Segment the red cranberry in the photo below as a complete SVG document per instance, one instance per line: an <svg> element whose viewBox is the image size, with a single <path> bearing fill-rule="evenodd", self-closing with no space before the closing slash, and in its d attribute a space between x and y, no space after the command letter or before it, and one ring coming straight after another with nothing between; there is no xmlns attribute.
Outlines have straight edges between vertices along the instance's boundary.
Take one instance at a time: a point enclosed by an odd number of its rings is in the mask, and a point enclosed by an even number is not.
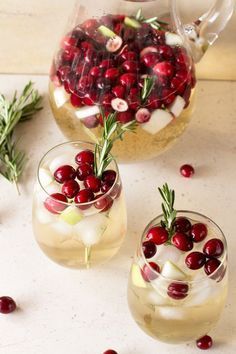
<svg viewBox="0 0 236 354"><path fill-rule="evenodd" d="M138 71L139 67L138 68L138 63L135 61L127 60L122 64L122 68L127 72L134 73Z"/></svg>
<svg viewBox="0 0 236 354"><path fill-rule="evenodd" d="M113 200L109 195L103 196L103 194L100 194L96 196L96 200L94 204L96 208L102 210L100 211L104 212L110 209L113 203Z"/></svg>
<svg viewBox="0 0 236 354"><path fill-rule="evenodd" d="M80 188L79 184L74 180L73 179L65 182L64 183L62 187L62 193L68 198L74 198L77 193L79 192Z"/></svg>
<svg viewBox="0 0 236 354"><path fill-rule="evenodd" d="M150 120L151 116L151 115L150 111L146 108L141 108L136 112L135 117L137 122L142 124L143 123L148 122Z"/></svg>
<svg viewBox="0 0 236 354"><path fill-rule="evenodd" d="M170 77L172 77L174 73L174 69L171 63L167 61L163 61L163 62L158 63L154 66L153 71L156 73L154 74Z"/></svg>
<svg viewBox="0 0 236 354"><path fill-rule="evenodd" d="M80 26L85 30L91 29L95 29L97 28L99 24L97 20L95 19L89 19L85 21L84 21L82 25Z"/></svg>
<svg viewBox="0 0 236 354"><path fill-rule="evenodd" d="M211 337L207 335L206 335L202 337L196 341L196 344L199 349L206 350L212 347L213 343L213 341Z"/></svg>
<svg viewBox="0 0 236 354"><path fill-rule="evenodd" d="M4 314L8 314L16 310L16 304L14 300L10 297L6 296L2 296L1 298L0 296L0 313Z"/></svg>
<svg viewBox="0 0 236 354"><path fill-rule="evenodd" d="M102 100L102 105L106 107L110 107L111 106L111 102L114 98L113 94L109 93L105 93L107 94L103 95Z"/></svg>
<svg viewBox="0 0 236 354"><path fill-rule="evenodd" d="M186 256L185 262L188 268L194 270L200 269L205 263L206 261L206 257L203 253L197 251L193 252Z"/></svg>
<svg viewBox="0 0 236 354"><path fill-rule="evenodd" d="M132 121L134 119L134 115L133 112L128 110L129 111L123 112L118 112L117 115L117 120L122 123L126 123Z"/></svg>
<svg viewBox="0 0 236 354"><path fill-rule="evenodd" d="M93 173L93 169L92 165L91 165L87 163L83 163L85 164L80 164L78 168L77 169L77 178L81 181L83 181L85 178Z"/></svg>
<svg viewBox="0 0 236 354"><path fill-rule="evenodd" d="M181 79L180 79L177 77L173 77L171 81L171 83L170 87L176 91L181 95L183 94L185 90L185 86Z"/></svg>
<svg viewBox="0 0 236 354"><path fill-rule="evenodd" d="M75 107L81 107L82 105L82 101L80 97L75 94L71 94L70 99L71 104Z"/></svg>
<svg viewBox="0 0 236 354"><path fill-rule="evenodd" d="M100 63L99 67L103 69L107 69L113 67L114 65L114 61L110 59L105 59Z"/></svg>
<svg viewBox="0 0 236 354"><path fill-rule="evenodd" d="M98 78L96 82L96 86L99 90L106 91L110 90L111 89L111 85L110 80L107 79L103 77L99 78Z"/></svg>
<svg viewBox="0 0 236 354"><path fill-rule="evenodd" d="M174 228L176 232L180 232L187 233L190 231L191 227L191 223L187 218L183 217L177 217L174 223Z"/></svg>
<svg viewBox="0 0 236 354"><path fill-rule="evenodd" d="M111 189L111 185L107 182L103 183L105 182L102 182L101 191L102 193L106 193Z"/></svg>
<svg viewBox="0 0 236 354"><path fill-rule="evenodd" d="M90 202L94 200L94 196L93 192L89 189L83 189L81 190L80 190L78 194L75 196L74 200L76 204L79 204L86 203Z"/></svg>
<svg viewBox="0 0 236 354"><path fill-rule="evenodd" d="M127 60L131 60L133 61L137 59L137 55L136 52L132 51L123 51L121 55L122 59Z"/></svg>
<svg viewBox="0 0 236 354"><path fill-rule="evenodd" d="M174 234L172 238L172 242L175 246L177 248L181 250L186 252L192 250L193 248L193 243L191 239L186 235L186 234L178 232Z"/></svg>
<svg viewBox="0 0 236 354"><path fill-rule="evenodd" d="M223 242L220 239L214 238L206 242L206 243L204 246L203 251L207 256L214 257L219 257L223 254L224 250L224 246Z"/></svg>
<svg viewBox="0 0 236 354"><path fill-rule="evenodd" d="M173 90L164 88L162 91L162 97L163 103L167 106L168 106L175 100L176 96L175 92Z"/></svg>
<svg viewBox="0 0 236 354"><path fill-rule="evenodd" d="M204 268L205 272L207 275L211 275L220 265L221 263L218 259L214 258L212 259L210 259L205 263Z"/></svg>
<svg viewBox="0 0 236 354"><path fill-rule="evenodd" d="M184 165L183 164L180 168L180 171L181 175L187 178L190 178L194 173L195 172L193 167L191 165L187 164Z"/></svg>
<svg viewBox="0 0 236 354"><path fill-rule="evenodd" d="M62 66L58 68L57 73L57 74L61 81L64 81L67 77L71 70L69 66Z"/></svg>
<svg viewBox="0 0 236 354"><path fill-rule="evenodd" d="M171 47L168 45L159 45L157 48L160 55L165 59L167 59L167 60L172 58L173 56L173 51L172 47Z"/></svg>
<svg viewBox="0 0 236 354"><path fill-rule="evenodd" d="M145 281L149 282L157 278L158 274L157 276L156 272L160 273L160 269L159 265L153 262L149 262L149 267L146 263L144 266L142 270L141 271L142 276Z"/></svg>
<svg viewBox="0 0 236 354"><path fill-rule="evenodd" d="M72 46L76 46L78 42L78 39L73 37L67 36L66 36L62 39L61 43L61 47L64 49L68 49L67 48Z"/></svg>
<svg viewBox="0 0 236 354"><path fill-rule="evenodd" d="M168 288L167 292L168 296L176 300L181 300L185 298L188 294L188 290L189 288L187 284L183 283L172 282L168 287Z"/></svg>
<svg viewBox="0 0 236 354"><path fill-rule="evenodd" d="M124 86L118 85L114 87L113 86L112 93L118 98L124 98L125 92L125 90Z"/></svg>
<svg viewBox="0 0 236 354"><path fill-rule="evenodd" d="M147 101L147 107L151 109L157 109L161 107L162 106L162 102L161 99L156 96L157 95L153 93L153 94L150 95Z"/></svg>
<svg viewBox="0 0 236 354"><path fill-rule="evenodd" d="M101 76L102 73L101 68L97 67L99 66L95 66L93 67L92 67L89 73L89 75L90 75L96 78Z"/></svg>
<svg viewBox="0 0 236 354"><path fill-rule="evenodd" d="M197 223L192 226L190 233L193 241L197 243L202 241L206 238L208 231L206 225L202 223Z"/></svg>
<svg viewBox="0 0 236 354"><path fill-rule="evenodd" d="M118 78L119 74L119 70L116 68L110 68L106 70L105 74L105 78L111 80L116 80Z"/></svg>
<svg viewBox="0 0 236 354"><path fill-rule="evenodd" d="M148 258L152 258L155 255L156 251L156 245L151 241L145 241L144 243L143 241L142 247L145 258L150 259Z"/></svg>
<svg viewBox="0 0 236 354"><path fill-rule="evenodd" d="M109 349L110 350L106 350L103 354L118 354L115 350Z"/></svg>
<svg viewBox="0 0 236 354"><path fill-rule="evenodd" d="M148 232L146 236L146 239L149 241L151 241L157 245L160 245L164 243L168 240L168 234L167 230L164 227L158 226L154 227L152 227L152 228L148 230Z"/></svg>
<svg viewBox="0 0 236 354"><path fill-rule="evenodd" d="M122 85L130 87L134 85L136 81L137 77L136 74L130 73L126 73L120 76L120 82Z"/></svg>
<svg viewBox="0 0 236 354"><path fill-rule="evenodd" d="M87 75L89 73L90 67L88 65L84 64L80 64L76 66L75 71L76 75L81 76Z"/></svg>
<svg viewBox="0 0 236 354"><path fill-rule="evenodd" d="M131 92L132 88L130 91L130 94L127 99L128 104L130 109L134 110L136 111L141 105L141 101L140 97L138 93L136 94L132 94ZM139 119L141 116L139 113L138 115ZM142 118L144 118L144 116L142 113ZM145 116L147 120L147 113ZM136 116L137 114L139 112L136 112ZM137 118L136 119L138 122Z"/></svg>
<svg viewBox="0 0 236 354"><path fill-rule="evenodd" d="M152 68L157 62L159 58L159 54L154 52L149 52L145 54L144 54L142 58L142 62L148 67Z"/></svg>
<svg viewBox="0 0 236 354"><path fill-rule="evenodd" d="M76 155L75 160L75 161L78 165L87 163L88 164L93 165L94 161L94 153L90 150L84 150L80 152Z"/></svg>
<svg viewBox="0 0 236 354"><path fill-rule="evenodd" d="M89 175L89 176L85 178L84 183L85 188L87 188L91 190L92 192L96 193L100 191L101 185L101 180L97 177L94 175Z"/></svg>
<svg viewBox="0 0 236 354"><path fill-rule="evenodd" d="M54 177L57 182L59 183L63 183L68 180L73 179L76 177L76 172L74 168L72 166L68 165L64 165L57 168L57 169L54 173Z"/></svg>
<svg viewBox="0 0 236 354"><path fill-rule="evenodd" d="M95 91L91 91L89 92L88 92L82 100L84 105L92 106L96 103L97 99L97 93Z"/></svg>
<svg viewBox="0 0 236 354"><path fill-rule="evenodd" d="M72 62L74 61L77 56L77 60L79 56L80 56L81 52L79 48L73 47L68 47L63 54L63 59L66 61Z"/></svg>
<svg viewBox="0 0 236 354"><path fill-rule="evenodd" d="M77 86L78 90L82 91L83 92L91 86L92 86L93 82L92 78L88 76L82 76L79 80Z"/></svg>
<svg viewBox="0 0 236 354"><path fill-rule="evenodd" d="M102 177L102 181L105 182L110 183L108 184L113 185L114 181L115 183L116 176L116 172L113 170L107 170L103 172Z"/></svg>
<svg viewBox="0 0 236 354"><path fill-rule="evenodd" d="M67 206L65 203L67 203L67 199L66 196L60 193L53 193L44 201L44 205L47 210L54 214L58 214L64 210Z"/></svg>

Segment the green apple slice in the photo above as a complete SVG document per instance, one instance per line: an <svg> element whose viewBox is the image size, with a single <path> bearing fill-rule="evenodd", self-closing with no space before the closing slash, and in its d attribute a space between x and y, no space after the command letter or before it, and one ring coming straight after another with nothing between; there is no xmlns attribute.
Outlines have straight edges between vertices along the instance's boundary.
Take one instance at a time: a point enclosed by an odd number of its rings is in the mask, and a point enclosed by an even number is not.
<svg viewBox="0 0 236 354"><path fill-rule="evenodd" d="M170 261L166 261L163 266L161 273L161 275L165 277L166 278L174 280L181 281L186 280L187 276L177 265Z"/></svg>
<svg viewBox="0 0 236 354"><path fill-rule="evenodd" d="M133 264L131 270L131 274L132 282L134 286L142 288L146 288L147 287L146 283L143 278L141 274L141 272L139 266L137 264Z"/></svg>
<svg viewBox="0 0 236 354"><path fill-rule="evenodd" d="M60 215L60 218L64 221L70 225L75 225L80 222L83 218L83 216L80 212L78 208L74 206L70 206L64 210Z"/></svg>
<svg viewBox="0 0 236 354"><path fill-rule="evenodd" d="M50 171L46 169L41 167L41 169L40 167L38 172L39 178L39 180L41 184L44 188L48 186L53 180L53 176L50 172Z"/></svg>
<svg viewBox="0 0 236 354"><path fill-rule="evenodd" d="M99 28L98 26L98 31L104 36L109 38L113 38L116 37L116 34L111 30L107 27L103 25L102 24Z"/></svg>
<svg viewBox="0 0 236 354"><path fill-rule="evenodd" d="M126 25L133 28L137 29L141 27L141 24L136 20L129 17L125 17L125 21L124 19L125 26Z"/></svg>

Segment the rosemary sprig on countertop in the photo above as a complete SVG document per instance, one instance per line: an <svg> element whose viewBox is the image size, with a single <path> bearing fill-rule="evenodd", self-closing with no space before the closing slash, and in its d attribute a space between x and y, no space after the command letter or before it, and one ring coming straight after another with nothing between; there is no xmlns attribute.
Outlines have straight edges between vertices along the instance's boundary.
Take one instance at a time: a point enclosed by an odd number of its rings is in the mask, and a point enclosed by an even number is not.
<svg viewBox="0 0 236 354"><path fill-rule="evenodd" d="M175 191L170 189L167 183L165 183L162 188L158 188L159 192L160 193L163 200L162 207L163 212L164 220L161 221L162 226L165 227L169 234L169 239L171 238L174 232L174 223L176 219L176 216L177 212L174 208L175 195Z"/></svg>
<svg viewBox="0 0 236 354"><path fill-rule="evenodd" d="M151 25L151 27L157 30L161 30L162 29L162 25L166 26L169 23L159 20L157 16L147 19L142 15L142 9L140 8L137 12L136 16L135 17L136 20L142 23L147 23Z"/></svg>
<svg viewBox="0 0 236 354"><path fill-rule="evenodd" d="M102 114L104 126L103 130L102 137L99 144L96 144L95 149L95 153L94 170L96 177L101 177L103 172L113 159L110 153L114 144L117 139L123 140L123 135L127 132L134 132L136 128L137 124L135 120L131 121L127 123L123 124L116 120L116 113L111 113L106 117Z"/></svg>
<svg viewBox="0 0 236 354"><path fill-rule="evenodd" d="M19 98L18 99L16 91L11 101L9 101L2 95L0 95L0 174L2 175L12 183L16 185L18 192L18 180L23 170L23 166L26 158L25 153L17 149L17 144L14 139L14 130L18 123L31 119L34 113L41 109L40 104L42 98L39 94L38 91L33 88L33 83L30 81L25 87Z"/></svg>

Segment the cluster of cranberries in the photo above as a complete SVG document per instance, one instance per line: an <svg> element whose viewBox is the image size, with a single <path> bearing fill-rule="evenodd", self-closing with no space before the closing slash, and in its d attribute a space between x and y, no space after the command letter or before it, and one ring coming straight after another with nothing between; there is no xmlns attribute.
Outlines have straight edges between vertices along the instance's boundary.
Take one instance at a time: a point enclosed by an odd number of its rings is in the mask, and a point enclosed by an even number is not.
<svg viewBox="0 0 236 354"><path fill-rule="evenodd" d="M203 252L199 252L195 251L188 254L185 259L185 262L188 268L192 270L197 270L204 266L205 273L209 276L216 271L216 269L222 264L218 258L221 257L224 251L224 244L219 238L213 238L208 240L203 247ZM194 246L194 243L200 243L206 238L208 231L206 225L202 223L196 223L192 225L188 219L184 217L178 217L174 224L175 233L172 237L171 242L175 247L184 252L188 252L192 250ZM150 259L157 253L157 246L161 245L167 242L169 238L168 231L162 226L154 226L148 230L145 241L143 242L142 247L145 258ZM183 283L171 283L168 288L167 294L174 299L182 299L186 297L188 292L188 285ZM145 265L141 271L144 280L149 282L158 276L152 270L160 272L160 266L154 262L149 262L149 266ZM221 277L218 281L222 279L223 275L223 271Z"/></svg>
<svg viewBox="0 0 236 354"><path fill-rule="evenodd" d="M188 106L192 88L196 83L193 65L186 51L183 47L167 45L165 37L166 31L153 29L150 24L140 22L140 28L131 28L125 24L123 15L107 15L97 19L90 19L75 28L63 38L60 50L53 65L51 73L51 80L58 86L63 85L66 92L70 94L71 104L76 107L100 105L106 113L116 110L118 120L123 123L133 120L138 110L143 107L147 108L150 112L158 108L167 108L175 99L177 95L182 96ZM105 26L116 34L119 39L117 49L113 46L111 52L107 46L108 38L97 30L101 26ZM144 77L151 77L155 79L155 84L146 102L142 102L141 95L144 83ZM93 128L102 123L101 117L92 123L88 119L88 127ZM143 123L140 115L138 122Z"/></svg>
<svg viewBox="0 0 236 354"><path fill-rule="evenodd" d="M68 205L67 203L72 201L82 210L88 209L92 204L88 202L94 201L93 205L102 212L109 210L111 208L114 199L119 197L121 190L121 186L117 184L112 188L111 192L107 194L113 185L116 179L116 172L113 170L108 170L104 171L101 178L98 178L94 173L94 153L90 150L85 150L78 153L75 157L75 161L78 166L77 169L69 165L60 166L54 173L54 178L61 186L61 193L53 193L45 200L44 204L47 210L54 214L58 214L64 210ZM82 189L80 183L84 184Z"/></svg>

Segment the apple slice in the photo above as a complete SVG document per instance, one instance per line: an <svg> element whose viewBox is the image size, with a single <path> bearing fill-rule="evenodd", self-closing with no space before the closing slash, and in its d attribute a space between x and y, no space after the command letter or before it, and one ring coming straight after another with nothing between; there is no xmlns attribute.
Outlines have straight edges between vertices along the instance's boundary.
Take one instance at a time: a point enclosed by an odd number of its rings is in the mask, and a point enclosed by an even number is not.
<svg viewBox="0 0 236 354"><path fill-rule="evenodd" d="M57 108L59 108L63 106L69 99L69 97L70 97L68 93L67 94L63 87L57 87L54 91L54 97Z"/></svg>
<svg viewBox="0 0 236 354"><path fill-rule="evenodd" d="M125 17L124 21L125 25L126 25L133 28L137 29L141 27L141 24L136 20L129 17Z"/></svg>
<svg viewBox="0 0 236 354"><path fill-rule="evenodd" d="M77 207L73 206L70 206L67 208L61 213L60 218L68 224L71 225L75 225L80 222L83 218L83 216Z"/></svg>
<svg viewBox="0 0 236 354"><path fill-rule="evenodd" d="M181 96L177 96L173 102L169 107L170 112L174 114L173 115L177 118L182 112L186 104L185 100Z"/></svg>
<svg viewBox="0 0 236 354"><path fill-rule="evenodd" d="M99 28L98 26L98 31L104 36L109 38L113 38L116 37L116 33L115 33L110 29L107 27L103 25L102 24Z"/></svg>
<svg viewBox="0 0 236 354"><path fill-rule="evenodd" d="M141 127L150 134L155 134L159 131L166 127L173 119L173 118L172 114L162 109L157 109L152 112L150 120L146 123L142 123Z"/></svg>
<svg viewBox="0 0 236 354"><path fill-rule="evenodd" d="M100 113L99 107L95 105L93 106L85 106L81 108L76 111L75 110L75 114L78 119L84 119L84 118L92 116Z"/></svg>
<svg viewBox="0 0 236 354"><path fill-rule="evenodd" d="M170 32L166 32L165 35L165 40L167 45L174 46L179 46L183 45L183 41L181 37L178 34Z"/></svg>
<svg viewBox="0 0 236 354"><path fill-rule="evenodd" d="M132 266L131 270L131 274L132 282L134 286L142 288L146 288L147 287L146 283L143 278L139 267L138 265L134 263Z"/></svg>
<svg viewBox="0 0 236 354"><path fill-rule="evenodd" d="M177 265L170 261L166 261L163 266L162 268L161 275L166 278L173 280L181 281L186 280L187 276Z"/></svg>

